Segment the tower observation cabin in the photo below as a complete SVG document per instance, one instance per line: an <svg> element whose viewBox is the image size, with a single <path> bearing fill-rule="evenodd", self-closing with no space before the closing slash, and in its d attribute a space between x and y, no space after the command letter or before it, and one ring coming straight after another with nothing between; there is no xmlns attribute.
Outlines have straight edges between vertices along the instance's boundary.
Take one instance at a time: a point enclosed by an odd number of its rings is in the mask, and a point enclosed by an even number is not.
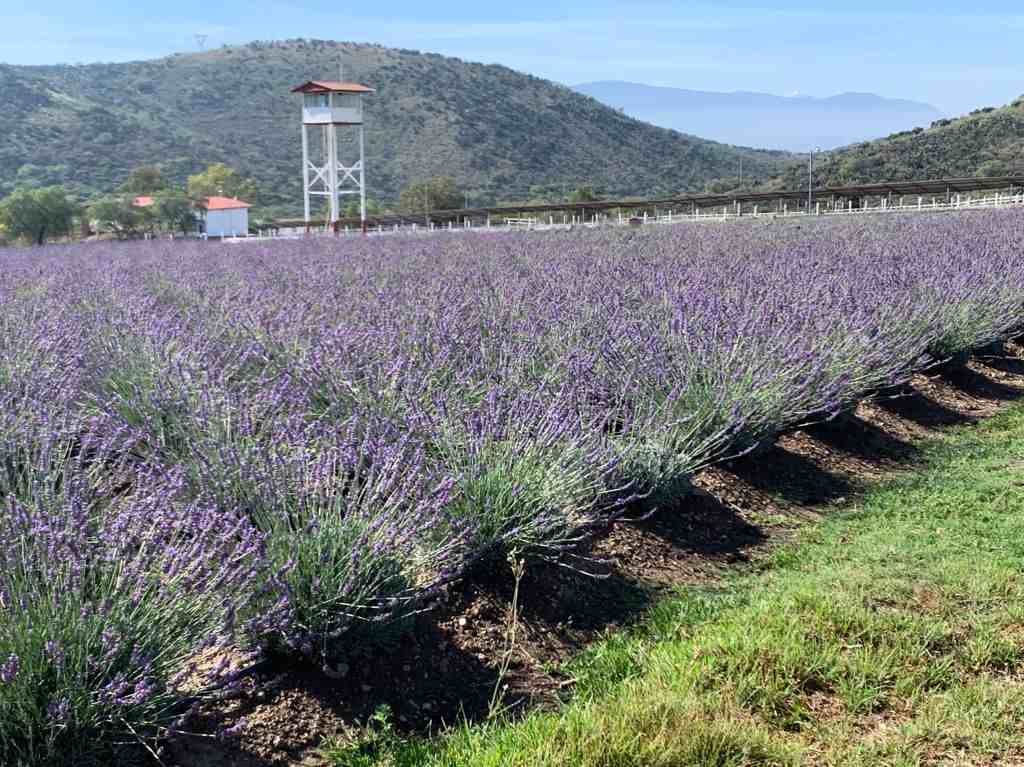
<svg viewBox="0 0 1024 767"><path fill-rule="evenodd" d="M376 91L372 88L357 83L336 81L308 81L292 90L303 95L302 128L304 198L305 221L308 225L311 220L311 197L328 197L329 207L329 221L332 225L341 218L341 197L359 194L361 222L366 223L365 157L363 97ZM353 128L357 132L359 159L351 164L341 156L346 150L339 145L339 138Z"/></svg>

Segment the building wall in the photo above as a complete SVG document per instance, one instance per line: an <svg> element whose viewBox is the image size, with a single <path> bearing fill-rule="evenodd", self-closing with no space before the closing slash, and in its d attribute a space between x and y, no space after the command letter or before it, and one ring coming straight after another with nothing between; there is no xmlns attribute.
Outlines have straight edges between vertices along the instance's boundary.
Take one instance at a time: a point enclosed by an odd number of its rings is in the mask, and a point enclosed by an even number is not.
<svg viewBox="0 0 1024 767"><path fill-rule="evenodd" d="M248 233L248 209L240 209L206 211L206 234L210 237L218 237L244 235Z"/></svg>

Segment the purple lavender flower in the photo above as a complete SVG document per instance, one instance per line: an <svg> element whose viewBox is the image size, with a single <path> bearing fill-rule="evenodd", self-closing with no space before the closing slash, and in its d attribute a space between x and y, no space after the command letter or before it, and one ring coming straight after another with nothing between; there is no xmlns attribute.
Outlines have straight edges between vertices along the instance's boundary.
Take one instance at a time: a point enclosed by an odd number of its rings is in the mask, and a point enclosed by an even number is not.
<svg viewBox="0 0 1024 767"><path fill-rule="evenodd" d="M20 661L18 656L12 653L8 656L7 660L0 664L0 683L5 684L11 684L17 676L20 668Z"/></svg>

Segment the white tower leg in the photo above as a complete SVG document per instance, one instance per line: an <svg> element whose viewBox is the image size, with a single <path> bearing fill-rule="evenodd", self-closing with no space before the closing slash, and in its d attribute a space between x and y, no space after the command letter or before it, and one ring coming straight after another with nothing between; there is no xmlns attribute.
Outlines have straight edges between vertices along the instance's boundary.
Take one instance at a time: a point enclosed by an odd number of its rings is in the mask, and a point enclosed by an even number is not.
<svg viewBox="0 0 1024 767"><path fill-rule="evenodd" d="M365 155L364 128L362 124L359 125L359 147L360 155L359 176L360 208L361 222L365 232L366 218L366 198L365 175Z"/></svg>
<svg viewBox="0 0 1024 767"><path fill-rule="evenodd" d="M337 132L334 123L327 126L328 134L329 156L328 160L329 166L328 180L330 196L330 221L333 225L340 217L340 206L339 193Z"/></svg>
<svg viewBox="0 0 1024 767"><path fill-rule="evenodd" d="M310 223L311 214L310 195L310 183L309 172L310 166L308 132L308 128L304 123L302 126L303 172L304 202L304 219L307 225Z"/></svg>

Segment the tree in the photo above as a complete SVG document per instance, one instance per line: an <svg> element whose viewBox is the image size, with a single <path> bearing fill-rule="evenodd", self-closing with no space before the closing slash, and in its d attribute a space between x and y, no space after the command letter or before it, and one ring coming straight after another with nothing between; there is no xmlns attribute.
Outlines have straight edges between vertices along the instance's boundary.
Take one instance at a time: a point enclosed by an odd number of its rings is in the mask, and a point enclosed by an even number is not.
<svg viewBox="0 0 1024 767"><path fill-rule="evenodd" d="M157 197L153 207L156 220L166 229L171 232L178 231L186 235L195 231L196 217L190 200L182 193L169 193Z"/></svg>
<svg viewBox="0 0 1024 767"><path fill-rule="evenodd" d="M48 237L69 233L75 208L67 198L64 188L57 186L31 190L25 189L14 192L0 204L0 224L11 237L26 237L36 244L43 245Z"/></svg>
<svg viewBox="0 0 1024 767"><path fill-rule="evenodd" d="M95 223L97 231L114 233L118 238L126 238L134 236L145 227L148 219L153 219L146 209L134 207L129 199L116 197L102 200L92 204L88 210L88 217Z"/></svg>
<svg viewBox="0 0 1024 767"><path fill-rule="evenodd" d="M355 199L348 204L344 210L344 217L353 218L357 218L361 215L359 199ZM380 203L376 200L368 198L366 202L366 211L368 216L374 215L378 215L382 210Z"/></svg>
<svg viewBox="0 0 1024 767"><path fill-rule="evenodd" d="M584 185L579 187L569 195L569 202L573 203L590 202L599 200L599 197L594 190L592 186L588 185Z"/></svg>
<svg viewBox="0 0 1024 767"><path fill-rule="evenodd" d="M121 187L124 192L135 195L151 195L167 189L168 185L159 166L140 166L132 171Z"/></svg>
<svg viewBox="0 0 1024 767"><path fill-rule="evenodd" d="M1009 175L1009 167L1005 161L994 159L986 161L979 166L975 173L976 177L996 177Z"/></svg>
<svg viewBox="0 0 1024 767"><path fill-rule="evenodd" d="M705 193L710 194L722 194L739 191L741 184L739 177L726 177L724 178L713 178L706 181L705 186Z"/></svg>
<svg viewBox="0 0 1024 767"><path fill-rule="evenodd" d="M400 206L403 212L410 213L423 213L436 210L452 210L462 208L464 202L463 195L453 178L447 177L438 177L426 182L411 185L401 192L400 199Z"/></svg>
<svg viewBox="0 0 1024 767"><path fill-rule="evenodd" d="M255 181L245 178L232 168L220 163L216 163L208 167L206 171L188 177L187 186L188 196L195 200L216 196L234 197L254 204L258 199L258 191Z"/></svg>

